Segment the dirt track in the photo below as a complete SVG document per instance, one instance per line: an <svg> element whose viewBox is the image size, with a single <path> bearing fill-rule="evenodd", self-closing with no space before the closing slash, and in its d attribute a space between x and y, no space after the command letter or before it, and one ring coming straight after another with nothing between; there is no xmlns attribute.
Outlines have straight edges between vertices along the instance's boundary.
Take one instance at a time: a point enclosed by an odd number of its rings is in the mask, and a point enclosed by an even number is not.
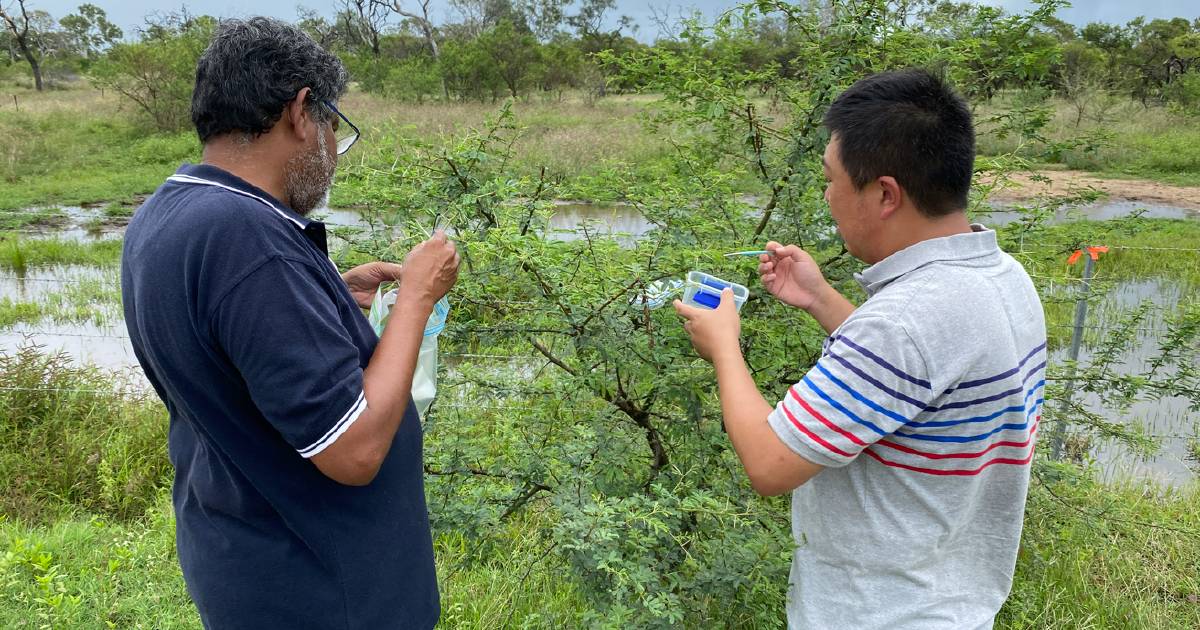
<svg viewBox="0 0 1200 630"><path fill-rule="evenodd" d="M1000 200L1023 200L1042 194L1063 195L1091 187L1106 193L1109 200L1126 200L1194 209L1200 209L1200 187L1176 186L1145 180L1106 179L1083 171L1048 171L1041 173L1052 181L1048 183L1035 181L1028 174L1014 174L1012 188L994 192L991 197Z"/></svg>

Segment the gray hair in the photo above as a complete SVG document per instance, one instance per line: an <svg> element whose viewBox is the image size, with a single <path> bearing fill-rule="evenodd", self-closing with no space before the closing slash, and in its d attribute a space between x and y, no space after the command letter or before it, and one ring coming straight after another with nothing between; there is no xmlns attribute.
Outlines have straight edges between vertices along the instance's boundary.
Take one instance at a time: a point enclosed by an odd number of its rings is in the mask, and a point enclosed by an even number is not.
<svg viewBox="0 0 1200 630"><path fill-rule="evenodd" d="M238 132L244 137L255 137L271 129L280 118L284 107L304 86L312 90L307 105L318 120L326 121L333 113L320 104L324 101L333 102L346 91L349 75L340 60L296 27L272 18L255 17L245 20L232 19L220 22L212 41L199 60L191 107L192 120L202 143L221 135Z"/></svg>

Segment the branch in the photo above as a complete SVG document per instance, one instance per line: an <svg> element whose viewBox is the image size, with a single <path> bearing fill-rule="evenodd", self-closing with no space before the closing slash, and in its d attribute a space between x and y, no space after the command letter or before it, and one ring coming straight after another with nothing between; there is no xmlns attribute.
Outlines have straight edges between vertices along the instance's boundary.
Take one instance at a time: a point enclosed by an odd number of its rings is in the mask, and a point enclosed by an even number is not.
<svg viewBox="0 0 1200 630"><path fill-rule="evenodd" d="M591 320L597 316L615 301L632 289L641 282L640 275L628 285L616 293L603 304L586 317L576 328L582 330Z"/></svg>
<svg viewBox="0 0 1200 630"><path fill-rule="evenodd" d="M578 372L553 354L549 349L534 338L530 336L529 340L536 350L554 364L573 376L578 376Z"/></svg>

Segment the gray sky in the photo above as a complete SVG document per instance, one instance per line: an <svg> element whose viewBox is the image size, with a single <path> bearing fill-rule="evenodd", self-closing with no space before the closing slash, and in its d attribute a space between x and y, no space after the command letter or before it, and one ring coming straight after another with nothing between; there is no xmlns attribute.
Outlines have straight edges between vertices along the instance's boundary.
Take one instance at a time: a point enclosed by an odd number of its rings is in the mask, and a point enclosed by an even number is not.
<svg viewBox="0 0 1200 630"><path fill-rule="evenodd" d="M144 22L143 16L156 12L170 12L185 4L190 13L215 15L219 17L243 17L256 14L264 14L294 21L298 4L331 16L337 3L333 0L260 0L253 2L226 0L189 0L185 2L157 2L150 0L28 0L31 7L45 10L58 19L74 11L78 5L88 1L104 9L111 20L129 34ZM1200 3L1192 0L1075 0L1075 6L1061 11L1060 17L1079 26L1094 21L1124 23L1139 15L1154 18L1186 17L1190 20L1200 17ZM639 40L652 41L660 34L653 18L655 13L675 18L696 9L710 18L737 5L737 0L617 0L618 14L631 15L640 25ZM434 0L436 22L458 18L445 0ZM1032 4L1027 0L982 0L988 4L998 5L1010 10L1024 9ZM15 0L0 0L5 5L15 4ZM408 0L407 4L415 6L415 0Z"/></svg>

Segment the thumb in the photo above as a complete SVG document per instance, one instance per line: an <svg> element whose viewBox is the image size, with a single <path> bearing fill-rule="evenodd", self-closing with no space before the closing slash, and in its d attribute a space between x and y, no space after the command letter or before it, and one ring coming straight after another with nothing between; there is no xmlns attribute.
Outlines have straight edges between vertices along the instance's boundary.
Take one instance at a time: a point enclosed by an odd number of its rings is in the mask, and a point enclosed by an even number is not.
<svg viewBox="0 0 1200 630"><path fill-rule="evenodd" d="M700 310L697 308L684 303L681 300L677 299L672 303L678 315L679 315L685 319L689 320L693 319Z"/></svg>
<svg viewBox="0 0 1200 630"><path fill-rule="evenodd" d="M383 281L390 280L400 280L402 272L402 265L396 263L380 262L377 266L375 270L376 275Z"/></svg>
<svg viewBox="0 0 1200 630"><path fill-rule="evenodd" d="M735 299L735 295L733 289L729 287L722 290L720 304L719 302L718 309L736 308Z"/></svg>

